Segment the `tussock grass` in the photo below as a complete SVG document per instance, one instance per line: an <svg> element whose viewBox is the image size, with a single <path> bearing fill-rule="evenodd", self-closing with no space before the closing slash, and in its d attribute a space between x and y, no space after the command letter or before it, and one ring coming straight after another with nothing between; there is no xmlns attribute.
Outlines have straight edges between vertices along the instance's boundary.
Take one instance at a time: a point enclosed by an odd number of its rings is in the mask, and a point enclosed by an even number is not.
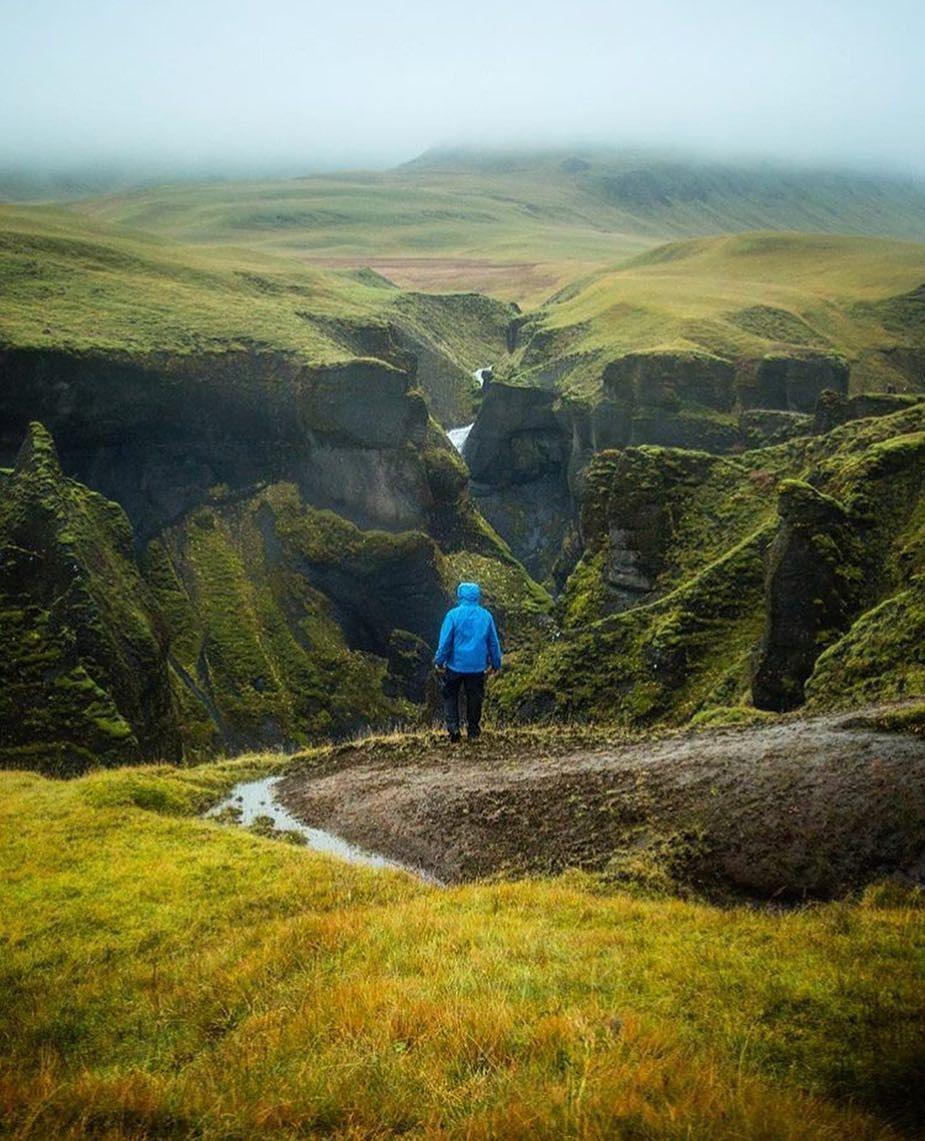
<svg viewBox="0 0 925 1141"><path fill-rule="evenodd" d="M25 773L0 774L0 1116L15 1137L277 1136L654 1137L886 1138L909 1111L921 1040L922 913L888 892L888 906L843 903L780 915L608 894L584 876L440 890L398 873L372 872L192 816L237 780L283 767L285 758L263 755L190 770L157 767L99 772L66 784Z"/></svg>

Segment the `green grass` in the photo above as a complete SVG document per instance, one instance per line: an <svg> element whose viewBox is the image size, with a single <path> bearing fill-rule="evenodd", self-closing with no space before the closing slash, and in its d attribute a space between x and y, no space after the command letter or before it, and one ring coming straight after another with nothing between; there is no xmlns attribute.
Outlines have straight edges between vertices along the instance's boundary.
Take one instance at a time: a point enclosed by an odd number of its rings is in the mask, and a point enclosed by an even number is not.
<svg viewBox="0 0 925 1141"><path fill-rule="evenodd" d="M0 940L0 1125L16 1137L305 1136L613 1137L721 1137L857 1138L894 1136L884 1122L909 1120L921 1051L923 913L896 891L866 902L833 904L782 914L612 894L588 876L439 890L402 874L370 871L192 816L236 781L281 766L281 758L253 757L196 769L149 768L108 771L63 784L25 773L0 774Z"/></svg>
<svg viewBox="0 0 925 1141"><path fill-rule="evenodd" d="M506 352L507 327L516 312L501 302L474 294L434 295L400 291L373 273L318 269L297 260L237 246L194 246L94 221L78 213L52 207L0 207L0 346L136 357L165 370L178 359L221 353L271 353L317 367L371 357L408 369L414 355L418 361L417 384L426 390L435 414L450 424L472 419L473 369L493 362Z"/></svg>
<svg viewBox="0 0 925 1141"><path fill-rule="evenodd" d="M0 207L0 288L5 298L0 323L0 340L16 347L51 347L78 350L173 354L266 347L298 354L320 364L352 359L358 354L339 345L326 323L335 320L368 322L390 292L343 275L316 270L242 250L193 250L149 235L121 232L54 208Z"/></svg>
<svg viewBox="0 0 925 1141"><path fill-rule="evenodd" d="M729 167L642 152L582 151L585 167L574 169L572 151L431 152L397 170L380 173L348 173L280 181L163 186L87 200L75 207L100 219L190 242L242 246L289 254L321 264L373 266L403 286L435 290L472 289L534 305L568 281L668 240L687 236L763 229L880 234L921 240L925 235L925 200L919 188L876 179L761 167Z"/></svg>
<svg viewBox="0 0 925 1141"><path fill-rule="evenodd" d="M919 386L920 367L889 356L894 350L911 349L920 360L925 350L925 334L914 292L925 280L925 245L859 237L761 233L705 238L667 245L571 285L539 310L523 334L521 351L508 370L529 377L532 368L548 371L555 357L568 361L559 387L584 395L598 390L603 363L625 353L643 351L706 352L728 359L813 350L838 353L851 362L853 391L882 389L890 382L900 388ZM553 344L552 354L531 347L531 337L538 336L537 344Z"/></svg>
<svg viewBox="0 0 925 1141"><path fill-rule="evenodd" d="M468 173L418 176L399 173L317 177L277 182L165 187L82 203L77 208L98 219L167 236L180 241L217 245L240 245L333 266L371 266L402 286L440 291L476 290L520 302L541 300L567 281L592 268L627 257L658 242L657 233L635 234L611 224L613 211L597 203L576 200L571 185L529 174L515 180Z"/></svg>

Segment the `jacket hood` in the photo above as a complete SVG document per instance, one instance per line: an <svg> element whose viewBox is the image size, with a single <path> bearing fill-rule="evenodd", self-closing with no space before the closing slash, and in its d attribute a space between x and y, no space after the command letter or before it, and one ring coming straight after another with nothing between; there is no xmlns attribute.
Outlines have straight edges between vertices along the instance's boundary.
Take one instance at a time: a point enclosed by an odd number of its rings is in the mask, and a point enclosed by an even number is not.
<svg viewBox="0 0 925 1141"><path fill-rule="evenodd" d="M457 599L461 602L479 603L481 598L481 591L479 585L475 583L464 582L459 584L457 591Z"/></svg>

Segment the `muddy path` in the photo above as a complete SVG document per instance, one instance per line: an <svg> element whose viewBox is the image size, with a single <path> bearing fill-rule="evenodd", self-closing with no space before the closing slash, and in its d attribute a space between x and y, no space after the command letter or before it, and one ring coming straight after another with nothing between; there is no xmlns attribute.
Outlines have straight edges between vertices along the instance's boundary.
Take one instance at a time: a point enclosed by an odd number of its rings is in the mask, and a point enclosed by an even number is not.
<svg viewBox="0 0 925 1141"><path fill-rule="evenodd" d="M278 799L295 817L453 884L495 874L518 876L578 867L603 872L613 879L688 887L715 897L794 900L833 897L887 876L920 883L925 875L925 735L882 731L869 718L876 710L789 719L755 727L694 732L636 741L526 731L487 735L477 743L450 746L432 734L340 747L319 759L298 761L277 788Z"/></svg>

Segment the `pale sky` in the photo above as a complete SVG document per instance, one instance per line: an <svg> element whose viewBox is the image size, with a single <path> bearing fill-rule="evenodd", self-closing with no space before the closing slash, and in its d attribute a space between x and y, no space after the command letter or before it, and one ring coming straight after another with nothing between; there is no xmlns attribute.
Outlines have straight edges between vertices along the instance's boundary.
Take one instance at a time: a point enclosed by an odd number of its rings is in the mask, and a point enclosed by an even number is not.
<svg viewBox="0 0 925 1141"><path fill-rule="evenodd" d="M587 142L632 142L925 174L925 2L921 0L529 0L324 0L0 0L0 164L97 161L226 168L384 165L403 160L432 145Z"/></svg>

